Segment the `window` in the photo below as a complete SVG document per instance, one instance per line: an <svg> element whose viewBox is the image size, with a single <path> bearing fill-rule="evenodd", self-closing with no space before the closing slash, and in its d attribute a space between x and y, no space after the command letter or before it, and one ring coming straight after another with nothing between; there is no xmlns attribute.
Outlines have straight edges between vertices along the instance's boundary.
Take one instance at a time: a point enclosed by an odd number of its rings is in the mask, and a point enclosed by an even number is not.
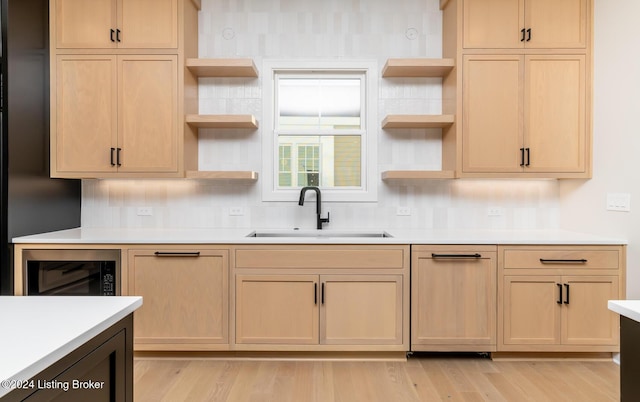
<svg viewBox="0 0 640 402"><path fill-rule="evenodd" d="M375 153L377 138L376 118L377 92L372 77L377 77L374 63L344 64L334 62L331 68L308 67L299 65L307 63L274 63L265 69L273 78L265 83L264 99L263 134L264 155L263 162L263 200L296 200L300 188L304 186L317 186L322 189L324 201L375 201Z"/></svg>

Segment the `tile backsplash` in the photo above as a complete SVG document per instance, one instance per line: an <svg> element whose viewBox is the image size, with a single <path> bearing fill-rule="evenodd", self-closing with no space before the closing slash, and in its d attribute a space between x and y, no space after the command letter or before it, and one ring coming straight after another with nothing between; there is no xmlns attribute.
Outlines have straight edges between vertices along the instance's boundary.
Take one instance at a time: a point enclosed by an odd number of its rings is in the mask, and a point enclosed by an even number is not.
<svg viewBox="0 0 640 402"><path fill-rule="evenodd" d="M388 57L441 57L442 19L438 0L203 0L199 18L199 57L252 57L260 71L264 60L316 59L377 60L380 71ZM559 188L557 180L435 180L417 186L383 183L378 176L378 203L326 203L322 208L331 212L330 228L496 228L545 229L559 227ZM216 228L315 227L315 201L299 207L296 199L289 202L262 202L261 181L253 184L220 183L203 180L83 180L82 226L87 227ZM262 147L261 136L269 134L262 125L257 131L201 129L199 137L199 170L261 170ZM412 169L439 170L441 165L441 135L439 129L401 130L385 131L375 127L378 131L378 171ZM388 114L404 113L441 114L441 80L437 78L388 78L379 80L378 121ZM261 119L262 111L262 73L259 78L200 78L200 114L232 113L252 114ZM153 207L152 216L137 216L138 207ZM410 207L411 216L397 216L397 207ZM243 215L230 216L230 207L241 207ZM498 210L498 215L488 216L489 208Z"/></svg>

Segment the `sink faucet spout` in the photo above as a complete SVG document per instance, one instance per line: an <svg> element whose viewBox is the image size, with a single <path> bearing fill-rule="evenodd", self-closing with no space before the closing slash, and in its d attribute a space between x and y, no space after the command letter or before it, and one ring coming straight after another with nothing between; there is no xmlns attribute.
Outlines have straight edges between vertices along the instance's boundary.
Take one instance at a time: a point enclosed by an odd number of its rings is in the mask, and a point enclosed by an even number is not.
<svg viewBox="0 0 640 402"><path fill-rule="evenodd" d="M300 194L299 201L299 205L302 206L304 205L305 195L308 190L313 190L316 194L316 205L317 225L317 229L322 229L324 223L329 223L329 213L327 213L327 218L321 218L321 192L319 188L314 186L308 186L302 188Z"/></svg>

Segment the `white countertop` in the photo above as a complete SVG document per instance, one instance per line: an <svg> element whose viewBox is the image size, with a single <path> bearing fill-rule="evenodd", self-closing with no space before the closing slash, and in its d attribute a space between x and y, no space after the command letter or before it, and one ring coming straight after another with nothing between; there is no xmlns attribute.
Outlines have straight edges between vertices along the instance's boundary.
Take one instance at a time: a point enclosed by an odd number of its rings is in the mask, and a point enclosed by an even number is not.
<svg viewBox="0 0 640 402"><path fill-rule="evenodd" d="M608 300L608 308L613 311L621 315L636 321L640 323L640 300Z"/></svg>
<svg viewBox="0 0 640 402"><path fill-rule="evenodd" d="M0 334L0 381L9 380L28 380L106 329L131 313L142 305L142 298L137 296L117 296L113 297L95 296L34 296L30 297L18 296L0 296L0 319L2 323ZM0 397L12 391L5 382L0 387Z"/></svg>
<svg viewBox="0 0 640 402"><path fill-rule="evenodd" d="M301 230L301 232L318 233L322 237L247 237L252 231L261 229L122 229L76 228L59 231L14 238L13 243L70 244L279 244L444 244L531 244L554 245L570 244L581 245L616 245L627 244L626 239L604 237L583 233L560 230L428 230L385 229L315 230ZM393 237L371 237L357 238L339 236L346 232L370 232L373 231L384 231ZM331 237L332 232L338 236Z"/></svg>

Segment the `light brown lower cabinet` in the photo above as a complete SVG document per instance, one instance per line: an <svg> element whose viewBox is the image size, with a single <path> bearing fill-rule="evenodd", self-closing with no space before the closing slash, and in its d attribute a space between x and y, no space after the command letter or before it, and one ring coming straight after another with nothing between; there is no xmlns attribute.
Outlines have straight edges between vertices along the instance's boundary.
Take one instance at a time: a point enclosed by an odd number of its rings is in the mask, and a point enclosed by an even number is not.
<svg viewBox="0 0 640 402"><path fill-rule="evenodd" d="M606 309L608 300L618 299L619 283L617 276L504 276L504 315L505 319L504 336L504 345L618 345L617 317Z"/></svg>
<svg viewBox="0 0 640 402"><path fill-rule="evenodd" d="M229 350L229 253L228 249L192 248L177 248L141 249L128 249L128 294L143 296L143 306L134 313L134 350Z"/></svg>
<svg viewBox="0 0 640 402"><path fill-rule="evenodd" d="M237 275L236 280L236 344L269 344L380 345L402 345L403 306L402 299L402 275L297 275Z"/></svg>
<svg viewBox="0 0 640 402"><path fill-rule="evenodd" d="M238 246L235 251L235 350L329 351L409 351L408 296L409 246L345 246L341 245L289 246ZM377 266L371 269L368 263L372 263Z"/></svg>
<svg viewBox="0 0 640 402"><path fill-rule="evenodd" d="M517 246L500 247L499 267L502 274L502 282L499 287L499 295L502 300L498 311L499 351L522 352L538 351L559 352L614 352L619 350L619 323L617 315L607 309L607 300L624 299L624 271L625 259L624 246Z"/></svg>
<svg viewBox="0 0 640 402"><path fill-rule="evenodd" d="M497 285L496 246L412 246L412 324L411 351L478 351L491 352L496 350L496 308Z"/></svg>

